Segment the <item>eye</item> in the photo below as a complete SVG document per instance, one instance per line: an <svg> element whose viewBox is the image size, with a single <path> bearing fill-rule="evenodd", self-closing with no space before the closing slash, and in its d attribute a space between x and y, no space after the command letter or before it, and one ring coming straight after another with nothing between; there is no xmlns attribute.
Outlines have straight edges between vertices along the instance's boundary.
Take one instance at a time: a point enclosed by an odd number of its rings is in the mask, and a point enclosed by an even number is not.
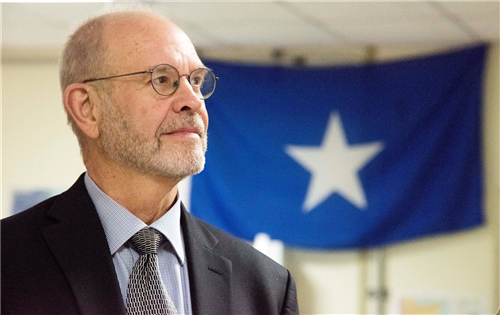
<svg viewBox="0 0 500 315"><path fill-rule="evenodd" d="M204 80L202 76L198 75L197 76L193 76L190 78L190 82L192 86L200 86L202 85Z"/></svg>
<svg viewBox="0 0 500 315"><path fill-rule="evenodd" d="M153 78L153 83L156 84L160 85L164 85L168 84L170 80L169 79L167 76L163 75L161 76L160 76Z"/></svg>

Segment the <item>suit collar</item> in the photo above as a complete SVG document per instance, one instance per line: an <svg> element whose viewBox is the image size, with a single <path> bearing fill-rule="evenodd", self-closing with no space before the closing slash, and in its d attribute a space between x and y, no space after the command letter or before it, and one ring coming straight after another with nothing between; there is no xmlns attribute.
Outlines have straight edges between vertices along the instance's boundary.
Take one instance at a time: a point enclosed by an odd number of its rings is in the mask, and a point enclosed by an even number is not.
<svg viewBox="0 0 500 315"><path fill-rule="evenodd" d="M43 228L43 234L46 241L55 256L71 287L81 313L86 314L124 314L125 311L114 267L104 231L94 206L85 188L83 174L72 187L58 198L48 213L57 222Z"/></svg>
<svg viewBox="0 0 500 315"><path fill-rule="evenodd" d="M185 210L184 206L182 206L181 224L183 229L188 265L190 284L192 308L194 314L209 313L221 313L226 314L231 313L231 288L232 266L231 261L216 253L216 249L218 244L218 240L204 225Z"/></svg>

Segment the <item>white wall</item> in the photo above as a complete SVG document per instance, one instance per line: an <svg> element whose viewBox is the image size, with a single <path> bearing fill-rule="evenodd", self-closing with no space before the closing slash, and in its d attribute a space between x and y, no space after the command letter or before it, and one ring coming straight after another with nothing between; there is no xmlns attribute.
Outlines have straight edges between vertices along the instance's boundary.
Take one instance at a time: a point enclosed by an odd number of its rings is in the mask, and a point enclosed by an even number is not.
<svg viewBox="0 0 500 315"><path fill-rule="evenodd" d="M21 189L50 189L56 191L61 191L67 189L84 169L76 139L66 123L66 118L62 105L58 76L58 61L12 63L3 61L2 66L2 177L2 216L8 215L12 205L12 196L15 191Z"/></svg>
<svg viewBox="0 0 500 315"><path fill-rule="evenodd" d="M499 240L499 150L499 45L490 48L487 70L484 116L485 207L487 211L488 221L486 226L472 231L409 242L387 248L383 251L387 267L385 280L389 293L389 302L400 297L444 297L465 309L493 313L498 307L500 277L499 273L500 265L498 252ZM58 79L58 66L55 59L20 61L15 52L10 52L2 64L2 217L10 214L13 192L20 189L50 188L56 191L62 191L72 184L84 169L76 140L66 123L66 118L62 108ZM301 311L306 314L359 314L376 312L375 300L367 295L367 288L374 286L376 278L374 252L336 251L321 252L291 249L286 249L285 264L293 273L297 282ZM416 53L414 49L410 50L390 48L378 49L379 59ZM384 309L391 311L391 305L387 302ZM323 59L317 62L329 62Z"/></svg>

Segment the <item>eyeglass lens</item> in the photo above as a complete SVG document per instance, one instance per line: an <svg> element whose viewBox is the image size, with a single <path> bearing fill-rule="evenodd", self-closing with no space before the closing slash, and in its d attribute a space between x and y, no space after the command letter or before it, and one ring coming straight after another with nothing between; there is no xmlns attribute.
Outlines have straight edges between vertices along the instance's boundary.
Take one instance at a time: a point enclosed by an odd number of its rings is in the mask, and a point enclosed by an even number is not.
<svg viewBox="0 0 500 315"><path fill-rule="evenodd" d="M173 94L177 89L180 83L180 75L175 67L165 64L161 64L152 69L151 80L153 87L157 93L166 96ZM216 78L211 70L204 68L195 69L188 77L188 80L195 94L201 99L206 99L211 96L215 89L216 82Z"/></svg>

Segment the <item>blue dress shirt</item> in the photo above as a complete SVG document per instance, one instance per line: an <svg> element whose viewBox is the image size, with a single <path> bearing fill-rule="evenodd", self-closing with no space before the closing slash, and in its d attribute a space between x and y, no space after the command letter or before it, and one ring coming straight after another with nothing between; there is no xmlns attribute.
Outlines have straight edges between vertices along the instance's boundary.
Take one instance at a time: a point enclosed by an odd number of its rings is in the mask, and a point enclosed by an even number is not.
<svg viewBox="0 0 500 315"><path fill-rule="evenodd" d="M128 240L137 232L148 225L146 224L103 192L94 182L89 175L85 174L85 184L102 223L115 268L124 303L126 300L126 296L128 280L133 267L139 256ZM161 245L158 251L158 258L161 277L166 290L177 308L178 314L192 314L188 273L183 239L180 221L181 210L179 197L172 208L150 226L161 232L168 241Z"/></svg>

